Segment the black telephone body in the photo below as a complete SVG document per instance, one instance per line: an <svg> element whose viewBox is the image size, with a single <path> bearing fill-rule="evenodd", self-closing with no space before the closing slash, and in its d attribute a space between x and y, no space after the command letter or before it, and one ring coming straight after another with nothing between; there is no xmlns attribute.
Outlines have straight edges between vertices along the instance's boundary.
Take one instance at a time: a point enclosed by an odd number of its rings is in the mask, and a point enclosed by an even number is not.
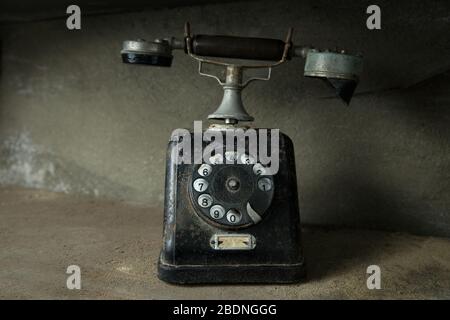
<svg viewBox="0 0 450 320"><path fill-rule="evenodd" d="M280 157L278 173L274 175L265 175L263 166L256 161L248 161L249 154L233 155L238 159L246 159L235 164L205 164L191 165L177 164L176 158L177 140L169 143L167 155L163 246L158 266L159 278L172 283L286 283L300 281L305 272L301 243L300 221L293 145L288 136L280 133L279 140ZM207 181L200 187L198 181Z"/></svg>

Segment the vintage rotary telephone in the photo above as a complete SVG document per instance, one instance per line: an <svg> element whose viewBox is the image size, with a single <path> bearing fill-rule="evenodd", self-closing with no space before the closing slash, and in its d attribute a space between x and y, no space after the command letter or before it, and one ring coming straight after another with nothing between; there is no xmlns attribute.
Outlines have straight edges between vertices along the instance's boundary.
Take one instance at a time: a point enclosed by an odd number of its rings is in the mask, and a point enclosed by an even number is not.
<svg viewBox="0 0 450 320"><path fill-rule="evenodd" d="M199 62L199 74L216 78L225 91L222 101L215 113L208 115L209 119L220 120L225 123L211 125L207 131L215 135L215 140L226 140L227 134L245 133L231 143L232 150L223 144L218 144L210 156L193 162L179 161L186 151L197 152L192 144L187 150L180 151L180 143L195 138L195 132L173 136L169 143L167 156L163 245L158 264L158 277L164 281L181 284L202 283L286 283L299 281L305 274L305 264L302 252L299 210L293 144L285 134L268 133L268 139L262 139L264 129L239 126L238 122L254 120L246 111L241 100L241 92L252 80L269 80L272 68L282 64L295 57L305 58L304 76L323 78L336 92L348 104L355 89L362 66L362 57L343 52L319 51L312 48L292 45L292 28L288 33L286 40L210 35L192 35L186 22L184 39L166 38L148 42L143 40L125 41L121 53L123 62L128 63L170 67L173 59L172 50L180 49ZM262 148L277 154L277 170L264 161L258 151ZM222 67L226 73L224 80L203 70L205 64ZM251 77L244 81L244 73L253 69L265 69L267 73L263 76ZM252 129L257 137L256 148L252 149L247 139ZM233 59L259 61L252 64L239 64ZM212 56L234 60L226 62L212 59ZM207 146L202 142L199 149L206 151Z"/></svg>

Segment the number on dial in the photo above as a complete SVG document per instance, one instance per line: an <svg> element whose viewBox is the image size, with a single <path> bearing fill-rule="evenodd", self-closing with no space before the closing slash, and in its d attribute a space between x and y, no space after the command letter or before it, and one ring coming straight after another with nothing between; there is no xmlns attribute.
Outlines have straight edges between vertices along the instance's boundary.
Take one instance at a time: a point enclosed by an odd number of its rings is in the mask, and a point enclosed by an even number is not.
<svg viewBox="0 0 450 320"><path fill-rule="evenodd" d="M229 222L235 224L235 223L239 223L242 217L241 213L233 209L232 209L228 211L226 217L228 221Z"/></svg>
<svg viewBox="0 0 450 320"><path fill-rule="evenodd" d="M244 154L242 154L240 159L242 164L251 165L249 164L254 164L256 163L255 158L250 155Z"/></svg>
<svg viewBox="0 0 450 320"><path fill-rule="evenodd" d="M208 187L209 183L205 179L199 178L200 179L196 179L193 184L194 189L198 192L205 192Z"/></svg>
<svg viewBox="0 0 450 320"><path fill-rule="evenodd" d="M214 219L221 219L225 214L225 210L222 206L218 205L215 205L210 208L210 216Z"/></svg>
<svg viewBox="0 0 450 320"><path fill-rule="evenodd" d="M201 176L206 177L210 175L212 171L212 167L211 166L207 164L202 164L198 170L198 172Z"/></svg>
<svg viewBox="0 0 450 320"><path fill-rule="evenodd" d="M259 179L257 183L258 187L261 191L270 191L272 188L272 183L271 179L264 177L260 179Z"/></svg>
<svg viewBox="0 0 450 320"><path fill-rule="evenodd" d="M267 170L265 169L267 168L263 167L260 163L258 163L253 166L253 170L254 174L259 175L265 175Z"/></svg>
<svg viewBox="0 0 450 320"><path fill-rule="evenodd" d="M198 197L198 203L201 207L206 208L210 207L212 205L213 201L212 197L210 195L206 194L203 194Z"/></svg>

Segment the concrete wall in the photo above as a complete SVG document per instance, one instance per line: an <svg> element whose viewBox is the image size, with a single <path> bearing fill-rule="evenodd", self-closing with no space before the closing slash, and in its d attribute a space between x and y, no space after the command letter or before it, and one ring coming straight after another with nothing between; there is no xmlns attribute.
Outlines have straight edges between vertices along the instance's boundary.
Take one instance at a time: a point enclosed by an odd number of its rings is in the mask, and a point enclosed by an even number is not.
<svg viewBox="0 0 450 320"><path fill-rule="evenodd" d="M302 219L306 223L380 228L425 234L450 235L450 131L450 47L448 43L450 26L449 5L447 1L378 2L382 9L382 30L370 31L365 27L367 2L337 1L333 3L322 1L251 1L245 2L205 5L129 13L83 17L81 31L67 31L64 19L6 25L1 30L0 139L0 183L21 185L72 193L80 193L162 205L164 185L165 148L172 129L180 127L191 127L194 120L205 119L221 101L221 90L214 80L198 76L196 63L182 53L176 53L172 69L123 65L120 60L121 42L126 39L182 36L184 21L189 20L196 33L218 33L283 38L289 26L295 27L294 43L311 44L319 48L340 47L363 52L365 57L365 73L350 107L344 107L321 81L302 78L303 62L297 59L274 70L272 81L251 84L244 94L244 101L250 114L256 117L255 126L279 128L290 136L295 144Z"/></svg>

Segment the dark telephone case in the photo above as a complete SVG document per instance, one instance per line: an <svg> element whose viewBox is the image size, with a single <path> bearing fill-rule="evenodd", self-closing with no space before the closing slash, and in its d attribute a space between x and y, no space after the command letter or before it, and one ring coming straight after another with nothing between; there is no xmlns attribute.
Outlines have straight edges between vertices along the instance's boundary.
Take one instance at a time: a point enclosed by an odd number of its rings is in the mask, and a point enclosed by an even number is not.
<svg viewBox="0 0 450 320"><path fill-rule="evenodd" d="M266 192L264 183L258 184L266 176L255 174L252 169L255 164L211 164L211 171L206 178L199 173L200 164L177 164L176 156L177 141L171 141L168 145L166 174L163 244L158 265L158 275L160 279L172 283L186 284L193 283L286 283L297 282L305 276L305 267L301 244L300 221L293 145L289 137L280 132L279 139L279 170L274 176L268 176L270 190ZM237 208L241 215L240 224L236 225L226 220L232 216L215 219L213 213L208 217L208 212L216 204L227 210ZM237 177L241 184L239 190L234 193L221 186L230 177ZM233 245L235 239L242 242L237 244L249 247L240 249L220 249L221 238ZM207 178L208 190L197 192L193 187L194 180ZM211 195L212 203L206 208L202 208L198 199L202 194ZM260 213L256 222L247 211L246 204L251 202L251 206ZM220 216L216 210L216 216Z"/></svg>

